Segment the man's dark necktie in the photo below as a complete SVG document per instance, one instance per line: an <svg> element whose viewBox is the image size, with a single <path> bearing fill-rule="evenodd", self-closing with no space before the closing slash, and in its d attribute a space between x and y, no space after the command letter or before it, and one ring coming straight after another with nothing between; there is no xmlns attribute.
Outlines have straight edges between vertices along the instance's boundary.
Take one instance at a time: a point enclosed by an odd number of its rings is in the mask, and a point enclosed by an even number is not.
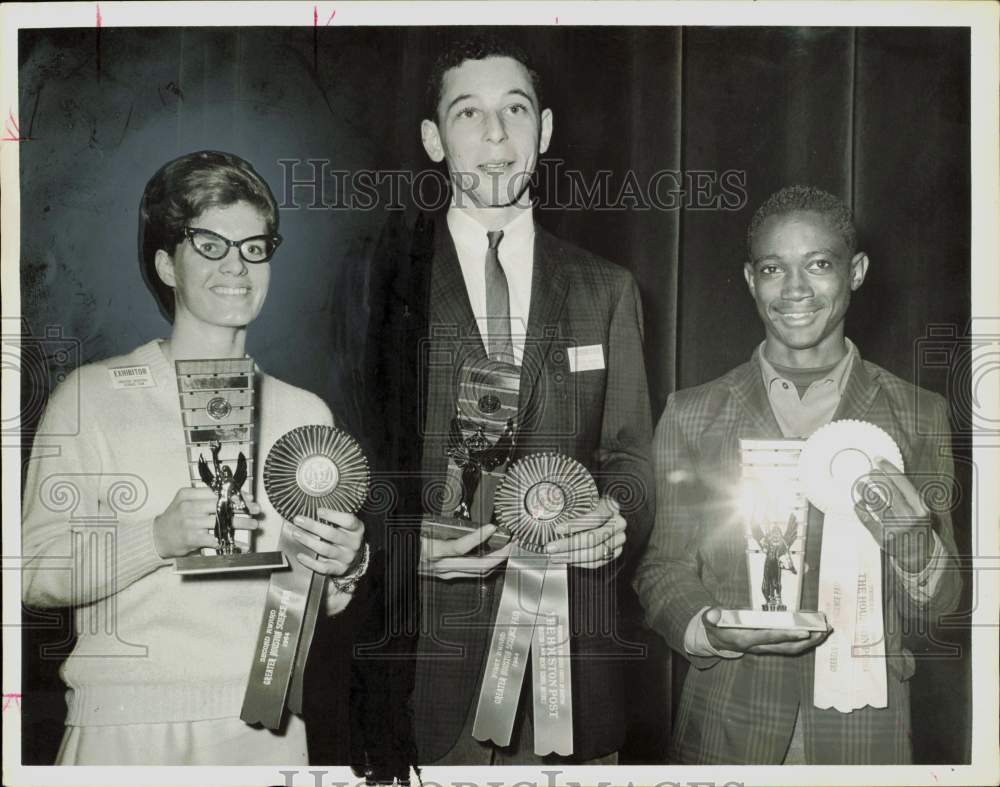
<svg viewBox="0 0 1000 787"><path fill-rule="evenodd" d="M490 358L505 363L514 364L514 358L510 327L510 313L508 280L499 261L498 248L504 234L502 230L488 232L488 247L485 258L486 308L487 316L487 350Z"/></svg>

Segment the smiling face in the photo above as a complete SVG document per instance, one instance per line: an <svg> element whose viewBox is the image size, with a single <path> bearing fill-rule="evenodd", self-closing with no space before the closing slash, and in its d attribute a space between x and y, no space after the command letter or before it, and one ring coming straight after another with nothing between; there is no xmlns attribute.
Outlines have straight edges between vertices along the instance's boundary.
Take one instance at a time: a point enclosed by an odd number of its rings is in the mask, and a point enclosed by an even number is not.
<svg viewBox="0 0 1000 787"><path fill-rule="evenodd" d="M216 328L243 328L256 318L263 305L269 285L270 266L268 262L251 264L243 262L237 248L230 248L222 259L211 261L195 250L191 240L187 239L178 244L172 255L163 250L156 251L156 269L161 279L175 291L175 326L204 330ZM241 201L225 207L210 207L190 222L189 227L210 230L230 240L237 240L268 234L265 217L249 203Z"/></svg>
<svg viewBox="0 0 1000 787"><path fill-rule="evenodd" d="M504 207L517 203L525 192L539 155L547 150L552 131L552 113L548 109L541 111L527 70L521 63L511 57L488 57L481 60L466 60L459 67L450 69L444 76L436 120L424 120L421 127L423 144L428 155L435 163L446 159L453 186L462 192L455 197L458 204L479 208Z"/></svg>
<svg viewBox="0 0 1000 787"><path fill-rule="evenodd" d="M765 356L772 362L791 367L810 368L833 364L845 353L844 321L852 292L861 286L868 268L868 256L862 252L852 255L841 235L833 230L821 214L814 211L794 211L768 217L755 235L751 249L752 261L744 265L744 275L766 329Z"/></svg>

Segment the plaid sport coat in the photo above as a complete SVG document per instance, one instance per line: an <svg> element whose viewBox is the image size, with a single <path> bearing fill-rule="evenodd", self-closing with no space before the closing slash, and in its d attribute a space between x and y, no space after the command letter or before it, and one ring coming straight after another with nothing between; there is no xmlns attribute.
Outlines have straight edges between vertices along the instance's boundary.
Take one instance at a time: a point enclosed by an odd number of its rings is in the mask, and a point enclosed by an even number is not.
<svg viewBox="0 0 1000 787"><path fill-rule="evenodd" d="M574 457L592 472L600 490L618 498L628 525L625 555L613 564L597 570L569 569L575 758L587 760L619 749L625 731L620 638L617 631L617 573L644 544L653 520L652 467L649 452L652 427L642 349L642 316L638 288L629 272L558 239L536 224L530 311L520 387L519 425L515 458L538 451L555 451ZM371 340L379 346L376 389L382 398L380 416L386 436L377 454L383 467L405 471L399 485L399 502L389 518L418 524L421 512L438 508L447 465L447 437L454 412L456 371L467 358L486 357L444 213L420 218L409 242L410 249L379 289L383 311ZM483 581L419 579L419 632L411 708L419 762L432 762L452 748L477 700L480 679L503 583L503 566ZM569 348L601 345L606 368L572 372L569 367ZM390 594L389 616L408 604L404 583ZM519 713L530 712L530 703L521 698ZM409 564L395 571L400 576L413 569Z"/></svg>
<svg viewBox="0 0 1000 787"><path fill-rule="evenodd" d="M635 579L648 624L692 664L683 687L670 755L675 762L706 764L770 764L782 762L793 732L797 712L801 710L807 763L872 764L907 763L911 760L908 680L914 671L914 658L901 644L906 627L926 627L929 617L955 609L961 591L950 513L931 504L935 530L950 558L934 596L927 605L916 604L898 583L894 570L883 555L883 593L888 682L888 708L866 708L847 714L813 707L814 650L795 657L746 654L737 660L688 656L683 643L687 623L704 607L750 608L743 527L736 513L740 473L739 438L782 438L771 410L756 352L753 359L712 382L671 395L654 435L654 455L658 506L653 533ZM907 476L920 491L951 490L954 478L946 404L940 396L914 386L858 356L855 360L835 418L870 421L890 434L900 447ZM810 505L802 607L816 609L823 515Z"/></svg>

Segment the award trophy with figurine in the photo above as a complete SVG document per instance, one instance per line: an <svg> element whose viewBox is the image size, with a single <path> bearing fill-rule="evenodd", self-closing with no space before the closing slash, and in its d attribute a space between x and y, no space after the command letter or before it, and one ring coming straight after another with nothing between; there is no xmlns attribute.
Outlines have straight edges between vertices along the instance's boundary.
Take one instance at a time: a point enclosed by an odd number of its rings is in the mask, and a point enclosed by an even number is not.
<svg viewBox="0 0 1000 787"><path fill-rule="evenodd" d="M182 360L175 363L183 426L188 454L188 464L192 485L203 483L214 491L217 497L214 532L217 542L216 548L205 548L198 554L175 558L174 567L177 574L190 575L275 570L288 566L282 551L258 552L253 551L252 531L240 528L240 519L249 515L246 500L254 497L254 361L249 357L235 359ZM206 452L211 455L211 468L205 457Z"/></svg>
<svg viewBox="0 0 1000 787"><path fill-rule="evenodd" d="M465 364L459 372L456 411L451 423L447 452L448 462L445 493L440 512L424 515L420 532L433 538L444 539L455 538L490 523L493 518L494 496L514 452L518 409L520 369L513 365L485 359ZM486 549L496 549L508 542L511 535L501 526L485 545Z"/></svg>
<svg viewBox="0 0 1000 787"><path fill-rule="evenodd" d="M767 440L740 439L740 449L742 468L740 517L745 546L750 609L723 610L718 626L736 628L827 630L827 621L820 611L800 609L805 552L808 535L808 503L799 480L799 459L806 441L790 439Z"/></svg>

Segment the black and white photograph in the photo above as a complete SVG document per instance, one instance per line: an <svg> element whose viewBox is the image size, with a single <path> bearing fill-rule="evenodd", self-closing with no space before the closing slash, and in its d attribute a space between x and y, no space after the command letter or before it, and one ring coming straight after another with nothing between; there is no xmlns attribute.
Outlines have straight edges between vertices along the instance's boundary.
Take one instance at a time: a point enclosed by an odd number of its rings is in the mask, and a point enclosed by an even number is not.
<svg viewBox="0 0 1000 787"><path fill-rule="evenodd" d="M450 785L988 784L1000 781L998 648L1000 387L999 6L994 3L112 2L5 4L2 21L3 531L3 784Z"/></svg>

